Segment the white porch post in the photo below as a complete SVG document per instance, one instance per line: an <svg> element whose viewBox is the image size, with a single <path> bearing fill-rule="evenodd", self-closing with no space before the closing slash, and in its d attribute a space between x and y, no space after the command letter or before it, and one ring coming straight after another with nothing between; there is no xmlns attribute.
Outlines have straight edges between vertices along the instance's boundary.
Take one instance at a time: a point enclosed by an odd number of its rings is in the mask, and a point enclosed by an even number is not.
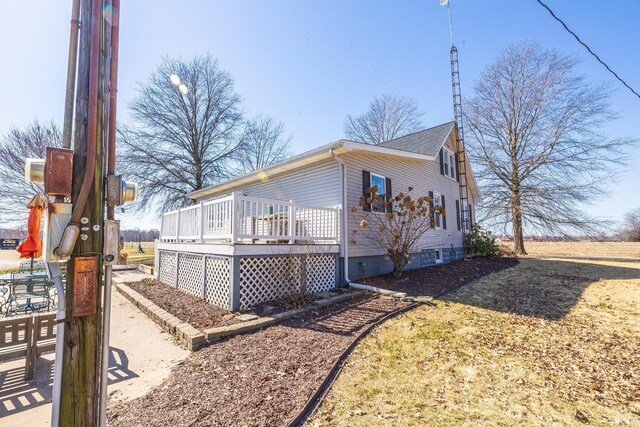
<svg viewBox="0 0 640 427"><path fill-rule="evenodd" d="M340 216L341 212L339 208L337 206L334 211L335 216L334 233L334 243L340 243L339 240L340 235L339 231L340 227Z"/></svg>
<svg viewBox="0 0 640 427"><path fill-rule="evenodd" d="M205 220L205 210L204 201L200 201L200 208L199 206L200 214L200 243L204 243L205 225L206 221Z"/></svg>
<svg viewBox="0 0 640 427"><path fill-rule="evenodd" d="M239 200L237 190L232 193L232 201L231 224L231 243L234 244L238 241L238 233L239 221L240 217Z"/></svg>
<svg viewBox="0 0 640 427"><path fill-rule="evenodd" d="M294 244L295 242L294 229L295 231L295 220L296 222L295 213L295 209L294 205L293 200L289 200L288 228L289 244Z"/></svg>
<svg viewBox="0 0 640 427"><path fill-rule="evenodd" d="M176 242L180 241L179 240L180 232L180 212L181 208L178 208L176 215Z"/></svg>

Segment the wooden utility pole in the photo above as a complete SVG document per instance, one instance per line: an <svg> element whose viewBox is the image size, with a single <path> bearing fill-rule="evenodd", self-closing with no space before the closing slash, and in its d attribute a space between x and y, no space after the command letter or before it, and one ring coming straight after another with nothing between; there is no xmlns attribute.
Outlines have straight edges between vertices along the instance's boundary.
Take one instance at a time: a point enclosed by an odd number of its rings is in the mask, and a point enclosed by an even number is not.
<svg viewBox="0 0 640 427"><path fill-rule="evenodd" d="M104 151L106 136L104 125L105 69L110 64L105 64L104 48L106 27L103 15L104 0L82 0L76 99L76 118L73 166L73 185L71 201L75 207L81 193L86 169L93 161L93 173L87 200L79 222L80 234L68 264L68 272L66 290L66 310L59 422L59 426L98 426L100 381L102 266L104 201ZM95 48L96 34L93 40L94 46L92 50L92 31L98 29L98 55ZM93 139L95 135L95 156L88 155ZM97 100L95 94L97 83Z"/></svg>

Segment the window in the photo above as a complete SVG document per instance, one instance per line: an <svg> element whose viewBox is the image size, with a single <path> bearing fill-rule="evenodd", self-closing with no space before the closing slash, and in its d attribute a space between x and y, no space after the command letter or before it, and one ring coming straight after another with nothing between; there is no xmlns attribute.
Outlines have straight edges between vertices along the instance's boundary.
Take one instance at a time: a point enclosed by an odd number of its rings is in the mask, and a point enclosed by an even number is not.
<svg viewBox="0 0 640 427"><path fill-rule="evenodd" d="M436 249L435 252L435 263L442 263L443 261L442 257L442 253L441 249Z"/></svg>
<svg viewBox="0 0 640 427"><path fill-rule="evenodd" d="M442 229L442 215L441 213L436 211L435 213L434 211L435 228L438 229ZM434 207L438 206L442 206L441 194L435 194L433 198L433 203Z"/></svg>
<svg viewBox="0 0 640 427"><path fill-rule="evenodd" d="M456 178L455 169L455 160L454 162L455 157L453 153L449 153L450 161L450 177L454 179Z"/></svg>
<svg viewBox="0 0 640 427"><path fill-rule="evenodd" d="M371 172L366 170L362 170L362 196L366 199L372 198L371 189L375 187L379 202L375 205L366 203L363 203L362 207L363 211L386 212L392 212L392 206L390 201L385 207L385 201L389 201L391 199L392 185L391 179Z"/></svg>
<svg viewBox="0 0 640 427"><path fill-rule="evenodd" d="M444 167L443 169L444 175L448 176L449 172L449 158L448 151L443 149L442 154L441 153L443 160Z"/></svg>
<svg viewBox="0 0 640 427"><path fill-rule="evenodd" d="M442 170L445 176L447 176L453 179L456 179L456 170L455 157L454 153L443 147L442 154L442 158L443 164Z"/></svg>
<svg viewBox="0 0 640 427"><path fill-rule="evenodd" d="M469 213L468 209L463 209L462 214L462 221L464 229L464 232L467 233L469 232Z"/></svg>
<svg viewBox="0 0 640 427"><path fill-rule="evenodd" d="M376 194L378 195L379 200L378 204L374 205L372 203L372 211L377 212L384 212L385 210L383 203L385 199L386 193L385 181L385 177L371 173L371 188L377 186Z"/></svg>

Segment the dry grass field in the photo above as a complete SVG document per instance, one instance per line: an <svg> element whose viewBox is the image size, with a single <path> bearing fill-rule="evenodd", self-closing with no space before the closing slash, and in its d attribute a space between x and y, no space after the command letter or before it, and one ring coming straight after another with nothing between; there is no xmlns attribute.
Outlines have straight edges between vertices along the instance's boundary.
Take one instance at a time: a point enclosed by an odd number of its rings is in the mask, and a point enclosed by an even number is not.
<svg viewBox="0 0 640 427"><path fill-rule="evenodd" d="M403 316L386 323L359 345L316 414L308 421L307 426L448 426L503 425L507 426L572 425L640 425L640 263L620 262L522 259L518 266L487 276L433 306L425 305Z"/></svg>
<svg viewBox="0 0 640 427"><path fill-rule="evenodd" d="M640 257L640 242L525 242L525 248L530 255L569 255L592 256L633 257ZM508 248L512 248L512 243L505 244Z"/></svg>
<svg viewBox="0 0 640 427"><path fill-rule="evenodd" d="M121 252L128 254L128 262L136 262L146 260L153 259L154 253L154 242L141 242L143 253L139 253L139 247L137 242L126 242Z"/></svg>

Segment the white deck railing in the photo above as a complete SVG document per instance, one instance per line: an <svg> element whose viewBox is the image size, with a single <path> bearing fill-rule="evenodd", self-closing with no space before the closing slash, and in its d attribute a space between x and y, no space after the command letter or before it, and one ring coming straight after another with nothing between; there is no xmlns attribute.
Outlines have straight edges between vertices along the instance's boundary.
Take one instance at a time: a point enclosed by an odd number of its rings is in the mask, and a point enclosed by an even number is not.
<svg viewBox="0 0 640 427"><path fill-rule="evenodd" d="M162 222L160 240L167 242L196 242L205 243L209 242L254 243L258 241L328 243L339 243L339 209L312 206L283 201L245 196L234 193L228 196L200 203L193 206L166 213L162 216Z"/></svg>

